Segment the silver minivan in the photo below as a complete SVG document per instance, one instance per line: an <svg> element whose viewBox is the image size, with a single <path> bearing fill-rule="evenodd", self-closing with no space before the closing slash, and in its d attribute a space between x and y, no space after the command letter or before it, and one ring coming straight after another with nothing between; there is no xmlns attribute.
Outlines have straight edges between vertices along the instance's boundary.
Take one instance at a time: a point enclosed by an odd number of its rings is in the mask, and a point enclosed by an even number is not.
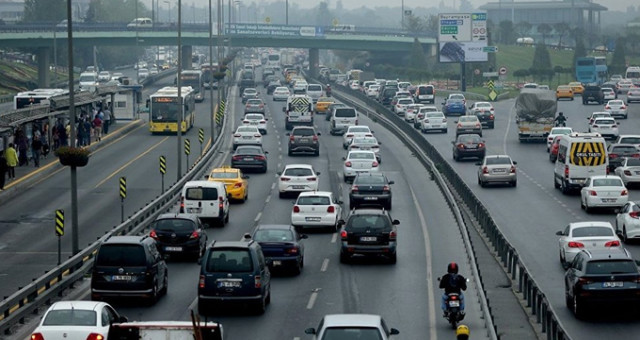
<svg viewBox="0 0 640 340"><path fill-rule="evenodd" d="M307 87L307 95L312 98L314 105L318 100L323 94L323 89L322 85L318 84L309 84Z"/></svg>
<svg viewBox="0 0 640 340"><path fill-rule="evenodd" d="M332 111L332 115L330 121L330 133L333 135L342 135L347 130L349 126L358 125L358 113L355 108L351 107L337 107Z"/></svg>

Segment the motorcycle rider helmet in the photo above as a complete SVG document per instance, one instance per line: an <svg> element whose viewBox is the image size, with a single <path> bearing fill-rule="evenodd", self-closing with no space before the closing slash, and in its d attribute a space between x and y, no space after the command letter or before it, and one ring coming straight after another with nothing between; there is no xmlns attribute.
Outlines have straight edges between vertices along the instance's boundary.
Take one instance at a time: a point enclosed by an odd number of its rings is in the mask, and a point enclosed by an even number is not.
<svg viewBox="0 0 640 340"><path fill-rule="evenodd" d="M563 112L559 112L558 114L559 116L563 116Z"/></svg>
<svg viewBox="0 0 640 340"><path fill-rule="evenodd" d="M469 337L470 333L469 328L465 325L459 325L456 330L456 339L461 340L467 340Z"/></svg>
<svg viewBox="0 0 640 340"><path fill-rule="evenodd" d="M457 274L459 269L457 264L458 263L452 262L448 264L447 271L449 273Z"/></svg>

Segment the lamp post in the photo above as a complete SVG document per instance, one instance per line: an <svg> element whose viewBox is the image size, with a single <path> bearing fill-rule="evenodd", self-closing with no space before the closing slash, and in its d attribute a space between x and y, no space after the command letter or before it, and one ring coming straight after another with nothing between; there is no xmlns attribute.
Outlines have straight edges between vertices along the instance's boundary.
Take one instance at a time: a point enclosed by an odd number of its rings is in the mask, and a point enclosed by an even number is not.
<svg viewBox="0 0 640 340"><path fill-rule="evenodd" d="M181 33L182 11L182 5L181 7L182 0L178 0L178 37L177 41L178 47L178 66L177 75L178 73L176 84L177 82L177 93L179 109L178 113L177 124L177 181L179 181L181 177L182 159L182 117L184 113L184 107L182 97L181 89L182 83L181 79L182 65L182 54Z"/></svg>
<svg viewBox="0 0 640 340"><path fill-rule="evenodd" d="M74 77L74 72L73 68L74 64L73 60L73 37L72 28L73 24L72 7L72 0L67 0L67 32L68 62L68 76L69 98L69 113L70 135L68 139L72 143L71 146L75 147L75 143L76 129L75 125L76 121L75 116ZM77 170L75 166L70 166L71 174L71 218L72 240L72 254L77 254L79 250L78 210L77 206L78 202L77 193Z"/></svg>
<svg viewBox="0 0 640 340"><path fill-rule="evenodd" d="M211 139L211 145L213 146L214 139L215 133L214 111L213 98L213 51L212 40L213 36L212 21L212 0L209 0L209 67L210 72L209 81L210 107L210 111L209 113L210 117ZM219 7L218 9L218 18L219 16ZM219 18L218 20L218 28L219 26ZM218 32L218 39L219 37L219 30Z"/></svg>
<svg viewBox="0 0 640 340"><path fill-rule="evenodd" d="M287 25L289 24L289 20L288 16L289 12L288 0L285 0L286 5L285 14L286 21L285 24Z"/></svg>

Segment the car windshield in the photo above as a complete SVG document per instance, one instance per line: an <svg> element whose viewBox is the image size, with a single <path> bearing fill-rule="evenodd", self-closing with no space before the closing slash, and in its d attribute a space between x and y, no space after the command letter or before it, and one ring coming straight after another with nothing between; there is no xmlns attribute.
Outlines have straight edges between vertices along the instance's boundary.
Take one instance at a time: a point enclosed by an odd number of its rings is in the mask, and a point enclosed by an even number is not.
<svg viewBox="0 0 640 340"><path fill-rule="evenodd" d="M96 261L96 266L123 267L140 267L146 265L146 259L145 252L142 245L137 244L105 244L100 247Z"/></svg>
<svg viewBox="0 0 640 340"><path fill-rule="evenodd" d="M207 271L212 272L227 272L231 273L236 272L253 272L253 265L249 251L244 249L223 249L216 249L210 252L207 264Z"/></svg>
<svg viewBox="0 0 640 340"><path fill-rule="evenodd" d="M556 135L566 135L571 133L573 131L570 129L566 128L558 129L554 128L552 131L553 134Z"/></svg>
<svg viewBox="0 0 640 340"><path fill-rule="evenodd" d="M374 138L369 137L365 138L354 138L352 144L377 144L377 140Z"/></svg>
<svg viewBox="0 0 640 340"><path fill-rule="evenodd" d="M572 229L572 237L590 237L597 236L595 237L602 236L614 236L613 230L611 228L598 226L589 226L585 227L580 227Z"/></svg>
<svg viewBox="0 0 640 340"><path fill-rule="evenodd" d="M384 229L390 227L390 222L387 218L382 215L353 215L349 220L346 227L352 230L356 230L377 229Z"/></svg>
<svg viewBox="0 0 640 340"><path fill-rule="evenodd" d="M248 105L258 105L262 104L262 100L258 99L249 99L247 102Z"/></svg>
<svg viewBox="0 0 640 340"><path fill-rule="evenodd" d="M367 127L350 127L348 131L350 133L369 133L370 131L371 130Z"/></svg>
<svg viewBox="0 0 640 340"><path fill-rule="evenodd" d="M587 263L585 274L602 275L608 275L617 274L632 273L634 274L639 273L637 267L633 261L629 260L607 260L603 261L591 261Z"/></svg>
<svg viewBox="0 0 640 340"><path fill-rule="evenodd" d="M283 175L286 176L312 176L313 174L312 170L308 168L289 168L284 171Z"/></svg>
<svg viewBox="0 0 640 340"><path fill-rule="evenodd" d="M343 109L337 109L335 112L335 117L342 118L351 117L356 117L356 113L355 109L352 109L347 108Z"/></svg>
<svg viewBox="0 0 640 340"><path fill-rule="evenodd" d="M449 99L462 100L464 99L464 96L460 94L451 94L449 97Z"/></svg>
<svg viewBox="0 0 640 340"><path fill-rule="evenodd" d="M253 89L245 89L244 92L244 94L256 94L257 92L257 90Z"/></svg>
<svg viewBox="0 0 640 340"><path fill-rule="evenodd" d="M246 114L244 118L248 120L260 120L264 119L264 116L259 114Z"/></svg>
<svg viewBox="0 0 640 340"><path fill-rule="evenodd" d="M462 116L461 118L460 116L459 122L475 122L477 121L477 117L475 116Z"/></svg>
<svg viewBox="0 0 640 340"><path fill-rule="evenodd" d="M616 146L618 147L613 147L611 151L614 153L634 153L639 151L634 147L632 146Z"/></svg>
<svg viewBox="0 0 640 340"><path fill-rule="evenodd" d="M626 166L640 166L640 159L634 158L628 158L626 162Z"/></svg>
<svg viewBox="0 0 640 340"><path fill-rule="evenodd" d="M476 103L476 107L479 108L490 108L493 106L489 103Z"/></svg>
<svg viewBox="0 0 640 340"><path fill-rule="evenodd" d="M375 159L375 155L373 153L367 152L352 152L348 154L348 159L353 160L364 160Z"/></svg>
<svg viewBox="0 0 640 340"><path fill-rule="evenodd" d="M246 154L257 155L262 154L262 150L260 148L250 147L238 147L238 148L235 153L236 154Z"/></svg>
<svg viewBox="0 0 640 340"><path fill-rule="evenodd" d="M296 205L330 205L330 198L327 196L303 196L298 198Z"/></svg>
<svg viewBox="0 0 640 340"><path fill-rule="evenodd" d="M594 179L593 182L592 186L594 187L607 186L614 186L619 187L623 186L622 182L620 179L616 178L603 178L599 179Z"/></svg>
<svg viewBox="0 0 640 340"><path fill-rule="evenodd" d="M614 100L616 101L610 101L609 100L608 105L613 106L620 106L624 105L623 101L619 100Z"/></svg>
<svg viewBox="0 0 640 340"><path fill-rule="evenodd" d="M481 142L481 137L477 135L469 134L467 135L460 135L458 138L458 142L463 143L477 143Z"/></svg>
<svg viewBox="0 0 640 340"><path fill-rule="evenodd" d="M355 180L354 179L354 184L385 184L386 182L385 178L382 176L357 176Z"/></svg>
<svg viewBox="0 0 640 340"><path fill-rule="evenodd" d="M461 99L448 99L447 102L447 104L462 104L463 102L463 100Z"/></svg>
<svg viewBox="0 0 640 340"><path fill-rule="evenodd" d="M236 179L240 176L238 176L238 172L212 172L210 178L223 179Z"/></svg>
<svg viewBox="0 0 640 340"><path fill-rule="evenodd" d="M412 104L413 103L412 99L404 98L402 98L398 100L398 103L404 105Z"/></svg>
<svg viewBox="0 0 640 340"><path fill-rule="evenodd" d="M362 339L373 340L383 340L382 336L377 328L369 328L362 327L358 328L350 327L334 327L325 329L321 340L358 340Z"/></svg>
<svg viewBox="0 0 640 340"><path fill-rule="evenodd" d="M427 113L426 116L428 118L444 118L444 115L440 113ZM422 112L422 111L423 110L419 111Z"/></svg>
<svg viewBox="0 0 640 340"><path fill-rule="evenodd" d="M297 128L292 131L291 135L296 136L313 136L315 133L313 129L305 128Z"/></svg>
<svg viewBox="0 0 640 340"><path fill-rule="evenodd" d="M597 119L595 122L596 126L597 124L608 125L613 125L615 124L615 120L611 119Z"/></svg>
<svg viewBox="0 0 640 340"><path fill-rule="evenodd" d="M511 161L510 158L504 157L490 157L486 158L486 164L489 165L511 165Z"/></svg>
<svg viewBox="0 0 640 340"><path fill-rule="evenodd" d="M69 309L63 310L52 310L48 312L43 322L43 325L50 326L96 326L97 314L95 311L91 310Z"/></svg>
<svg viewBox="0 0 640 340"><path fill-rule="evenodd" d="M157 230L170 232L185 231L192 231L196 229L196 225L193 221L185 219L160 219L162 220L155 221L152 227L153 229Z"/></svg>
<svg viewBox="0 0 640 340"><path fill-rule="evenodd" d="M640 144L640 137L624 137L620 139L619 143L636 144Z"/></svg>
<svg viewBox="0 0 640 340"><path fill-rule="evenodd" d="M319 92L317 91L322 91L322 87L319 85L309 85L307 88L308 91L314 91Z"/></svg>
<svg viewBox="0 0 640 340"><path fill-rule="evenodd" d="M293 233L289 230L281 229L260 229L255 232L253 239L259 242L289 242L294 241Z"/></svg>
<svg viewBox="0 0 640 340"><path fill-rule="evenodd" d="M194 187L186 189L185 199L190 200L204 200L209 201L218 199L218 194L216 188L201 187Z"/></svg>

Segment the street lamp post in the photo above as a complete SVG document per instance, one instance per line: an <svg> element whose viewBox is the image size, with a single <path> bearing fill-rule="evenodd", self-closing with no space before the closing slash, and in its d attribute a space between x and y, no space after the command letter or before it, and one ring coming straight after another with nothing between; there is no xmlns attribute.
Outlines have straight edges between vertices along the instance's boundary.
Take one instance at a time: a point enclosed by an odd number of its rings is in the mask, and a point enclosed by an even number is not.
<svg viewBox="0 0 640 340"><path fill-rule="evenodd" d="M181 89L182 83L181 79L182 65L182 53L181 34L182 12L182 8L181 4L182 0L178 0L178 42L177 40L178 48L178 55L177 86L177 94L179 107L177 123L177 181L179 181L181 177L182 173L181 174L182 164L181 162L182 158L182 117L184 113L184 107L182 97Z"/></svg>
<svg viewBox="0 0 640 340"><path fill-rule="evenodd" d="M289 13L289 9L288 0L285 0L286 5L285 16L286 20L285 24L288 25L289 23L289 19L288 17Z"/></svg>
<svg viewBox="0 0 640 340"><path fill-rule="evenodd" d="M212 21L212 0L209 0L209 74L209 83L210 105L210 111L209 113L210 117L211 139L211 146L213 146L215 131L214 113L213 96L213 53L212 40L213 36ZM218 38L219 36L219 30L218 32ZM218 12L219 14L219 7Z"/></svg>
<svg viewBox="0 0 640 340"><path fill-rule="evenodd" d="M75 125L76 121L75 116L74 77L74 72L73 68L74 64L73 60L73 37L72 28L73 24L72 7L72 0L67 0L67 32L68 60L68 76L69 98L69 114L70 134L68 139L73 147L77 146L75 144L76 129ZM79 251L78 209L77 186L77 169L75 165L70 167L71 173L71 218L72 240L72 254L76 255Z"/></svg>

